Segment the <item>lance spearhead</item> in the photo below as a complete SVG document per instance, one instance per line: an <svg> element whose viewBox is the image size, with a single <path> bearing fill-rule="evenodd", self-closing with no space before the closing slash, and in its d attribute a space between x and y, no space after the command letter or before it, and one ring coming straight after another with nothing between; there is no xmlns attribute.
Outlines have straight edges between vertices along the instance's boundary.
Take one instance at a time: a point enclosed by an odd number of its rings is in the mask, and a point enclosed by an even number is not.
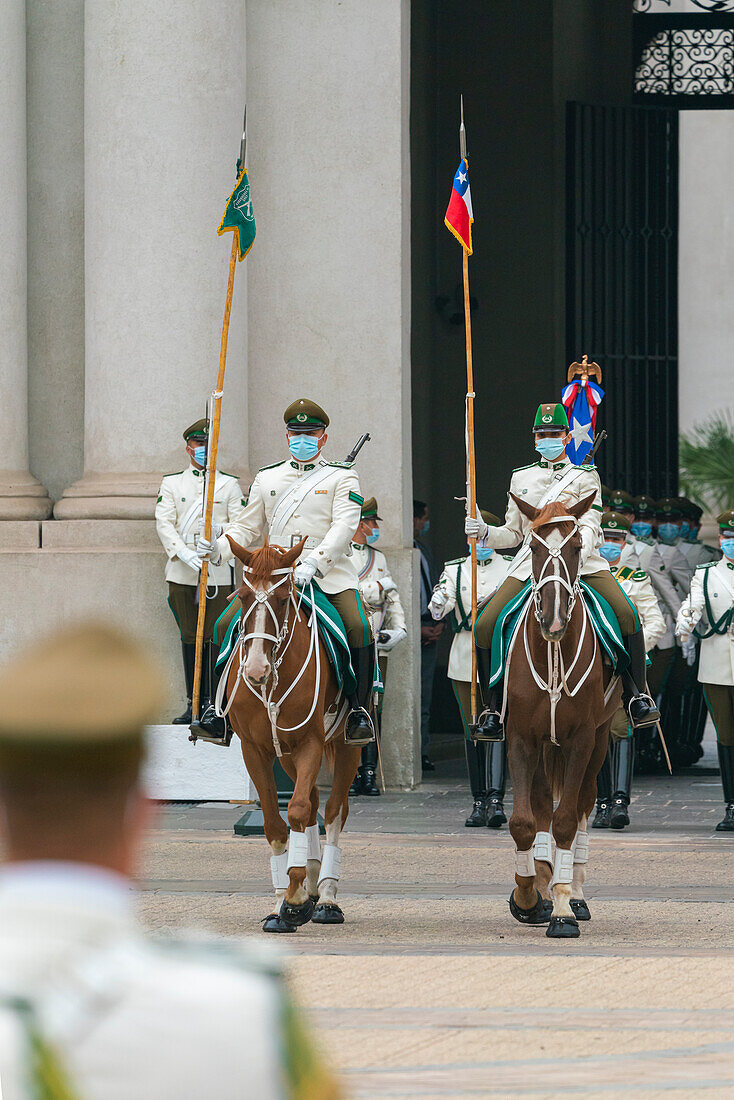
<svg viewBox="0 0 734 1100"><path fill-rule="evenodd" d="M243 123L243 129L240 147L239 157L236 163L236 177L238 180L245 167L246 149L246 106L245 104Z"/></svg>
<svg viewBox="0 0 734 1100"><path fill-rule="evenodd" d="M460 155L462 159L466 160L467 156L466 147L466 134L464 122L463 101L463 93L460 97L461 114L460 129L459 133L460 139Z"/></svg>

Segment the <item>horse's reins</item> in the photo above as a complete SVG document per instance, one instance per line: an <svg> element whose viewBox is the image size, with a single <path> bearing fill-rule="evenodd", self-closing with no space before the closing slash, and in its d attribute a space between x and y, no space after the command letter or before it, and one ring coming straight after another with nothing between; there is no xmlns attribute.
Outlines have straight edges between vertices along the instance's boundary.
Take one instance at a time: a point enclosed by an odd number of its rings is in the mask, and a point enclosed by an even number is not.
<svg viewBox="0 0 734 1100"><path fill-rule="evenodd" d="M580 677L574 688L569 687L568 679L578 662L589 625L589 613L582 598L582 629L575 656L570 666L566 668L561 647L563 639L556 641L547 640L547 680L543 680L535 667L529 645L528 626L530 605L529 601L524 617L524 645L526 658L536 685L550 696L550 738L553 745L558 745L556 734L556 709L563 692L571 699L576 695L591 673L597 653L596 633L592 628L593 648L589 665ZM548 557L541 568L540 577L536 580L531 569L531 599L536 620L540 622L541 588L548 583L557 583L569 592L569 603L567 613L568 623L580 591L580 565L573 582L567 564L562 555L563 548L576 533L579 527L578 521L574 516L552 516L546 523L571 522L572 529L557 546L552 546L536 532L531 535L548 551ZM558 562L563 566L565 577L554 567ZM507 689L505 685L505 697L503 703L503 718L506 707ZM552 564L555 572L548 572Z"/></svg>

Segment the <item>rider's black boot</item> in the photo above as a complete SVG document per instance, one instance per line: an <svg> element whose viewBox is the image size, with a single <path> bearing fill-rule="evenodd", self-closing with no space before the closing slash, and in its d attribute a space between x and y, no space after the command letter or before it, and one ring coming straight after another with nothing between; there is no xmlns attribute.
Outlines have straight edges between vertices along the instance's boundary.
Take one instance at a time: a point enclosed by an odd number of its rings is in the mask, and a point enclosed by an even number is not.
<svg viewBox="0 0 734 1100"><path fill-rule="evenodd" d="M503 804L506 782L506 742L493 742L488 746L487 761L487 824L488 828L499 828L507 822Z"/></svg>
<svg viewBox="0 0 734 1100"><path fill-rule="evenodd" d="M592 823L592 829L609 828L611 816L612 774L612 746L611 741L597 779L597 793L596 814Z"/></svg>
<svg viewBox="0 0 734 1100"><path fill-rule="evenodd" d="M502 684L501 680L492 690L488 688L490 673L490 650L476 647L480 685L484 685L488 692L488 705L479 717L477 728L471 731L472 737L475 741L503 741L505 734L499 711L502 697Z"/></svg>
<svg viewBox="0 0 734 1100"><path fill-rule="evenodd" d="M173 724L177 724L190 725L192 718L192 698L194 673L195 645L183 642L181 643L186 690L187 704L185 711L178 717L173 719Z"/></svg>
<svg viewBox="0 0 734 1100"><path fill-rule="evenodd" d="M375 648L373 644L355 649L350 648L352 664L357 680L356 693L348 699L351 709L347 717L344 736L346 742L355 745L363 745L375 740L375 731L371 716L374 681Z"/></svg>
<svg viewBox="0 0 734 1100"><path fill-rule="evenodd" d="M614 790L610 823L610 828L617 830L625 828L630 822L628 811L630 800L634 761L634 738L630 736L616 743L614 758Z"/></svg>
<svg viewBox="0 0 734 1100"><path fill-rule="evenodd" d="M719 742L717 746L720 766L723 791L726 805L725 816L716 826L716 831L734 831L734 746L723 745Z"/></svg>
<svg viewBox="0 0 734 1100"><path fill-rule="evenodd" d="M223 666L216 670L215 665L218 650L213 643L206 643L204 647L202 679L202 697L200 725L208 737L225 740L227 731L226 719L216 716L215 703L217 690L221 677Z"/></svg>
<svg viewBox="0 0 734 1100"><path fill-rule="evenodd" d="M660 714L653 699L639 687L646 688L646 655L643 632L641 626L636 632L625 637L624 641L630 660L630 667L623 677L627 709L633 727L636 728L653 725L660 720Z"/></svg>
<svg viewBox="0 0 734 1100"><path fill-rule="evenodd" d="M486 744L465 740L465 751L470 787L474 802L472 810L465 821L465 827L482 827L486 825Z"/></svg>
<svg viewBox="0 0 734 1100"><path fill-rule="evenodd" d="M362 750L362 763L359 770L361 775L361 794L368 796L379 796L381 793L376 778L376 769L378 754L377 741L375 740L364 746Z"/></svg>

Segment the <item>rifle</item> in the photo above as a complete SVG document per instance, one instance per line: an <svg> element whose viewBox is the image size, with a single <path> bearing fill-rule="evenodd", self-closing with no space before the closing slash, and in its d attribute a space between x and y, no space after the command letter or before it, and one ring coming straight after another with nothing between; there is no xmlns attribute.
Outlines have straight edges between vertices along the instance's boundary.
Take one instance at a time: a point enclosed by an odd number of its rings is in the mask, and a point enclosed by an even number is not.
<svg viewBox="0 0 734 1100"><path fill-rule="evenodd" d="M353 463L365 443L371 440L371 437L369 433L364 433L359 439L347 456L345 461L348 463Z"/></svg>
<svg viewBox="0 0 734 1100"><path fill-rule="evenodd" d="M603 428L597 435L592 450L587 455L582 464L589 465L594 465L593 461L598 450L601 444L608 436L608 434Z"/></svg>

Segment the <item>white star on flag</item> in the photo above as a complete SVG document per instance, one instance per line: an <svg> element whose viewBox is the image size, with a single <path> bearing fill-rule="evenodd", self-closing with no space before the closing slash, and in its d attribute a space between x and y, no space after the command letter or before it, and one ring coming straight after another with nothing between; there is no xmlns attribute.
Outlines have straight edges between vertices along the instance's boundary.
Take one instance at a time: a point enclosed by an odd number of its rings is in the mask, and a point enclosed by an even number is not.
<svg viewBox="0 0 734 1100"><path fill-rule="evenodd" d="M571 434L573 438L575 447L578 449L584 442L592 443L591 433L591 423L582 424L575 418L573 418L573 426L571 430Z"/></svg>
<svg viewBox="0 0 734 1100"><path fill-rule="evenodd" d="M459 172L458 174L459 182L463 184L466 180L467 178L467 174L465 173Z"/></svg>

